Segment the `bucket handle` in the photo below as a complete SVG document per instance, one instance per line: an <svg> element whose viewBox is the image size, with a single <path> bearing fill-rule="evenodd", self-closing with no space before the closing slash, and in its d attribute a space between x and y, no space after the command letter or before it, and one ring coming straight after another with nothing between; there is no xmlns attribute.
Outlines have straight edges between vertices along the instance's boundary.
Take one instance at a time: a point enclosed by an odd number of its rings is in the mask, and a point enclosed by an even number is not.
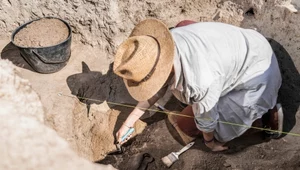
<svg viewBox="0 0 300 170"><path fill-rule="evenodd" d="M34 50L31 50L31 52L37 56L41 61L47 64L47 63L50 64L58 64L66 62L67 61L49 61L45 60L45 57L44 57L39 54Z"/></svg>

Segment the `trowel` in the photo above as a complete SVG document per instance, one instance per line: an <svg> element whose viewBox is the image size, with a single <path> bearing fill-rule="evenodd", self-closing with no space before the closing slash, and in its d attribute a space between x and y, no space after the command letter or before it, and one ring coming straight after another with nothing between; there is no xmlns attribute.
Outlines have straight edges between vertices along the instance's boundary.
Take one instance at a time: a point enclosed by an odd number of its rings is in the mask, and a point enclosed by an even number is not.
<svg viewBox="0 0 300 170"><path fill-rule="evenodd" d="M116 150L113 151L108 153L108 155L112 155L121 154L123 153L123 149L120 143L120 142L118 142L114 145L116 145ZM134 132L134 128L133 127L129 128L129 129L123 137L122 135L121 141L121 143L126 140L126 138Z"/></svg>

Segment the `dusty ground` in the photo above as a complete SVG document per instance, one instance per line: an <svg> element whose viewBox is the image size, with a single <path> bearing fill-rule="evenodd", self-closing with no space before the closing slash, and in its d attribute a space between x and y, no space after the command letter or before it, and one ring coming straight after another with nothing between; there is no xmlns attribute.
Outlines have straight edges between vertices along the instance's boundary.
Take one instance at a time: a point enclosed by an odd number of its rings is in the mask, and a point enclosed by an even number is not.
<svg viewBox="0 0 300 170"><path fill-rule="evenodd" d="M65 23L57 19L40 19L42 20L35 21L29 24L18 32L15 36L14 39L14 43L19 46L24 47L43 47L52 46L60 43L65 40L66 40L69 35L69 31L68 28Z"/></svg>
<svg viewBox="0 0 300 170"><path fill-rule="evenodd" d="M52 128L62 137L67 140L71 147L81 156L89 160L105 163L111 163L116 167L122 169L134 169L134 161L138 159L141 153L147 152L155 158L155 162L148 165L150 169L166 169L160 160L164 156L183 147L177 140L177 136L172 132L164 114L157 113L149 119L149 112L136 127L142 133L127 143L125 154L106 157L106 153L114 148L113 141L113 135L132 108L126 106L114 105L118 103L134 105L135 101L129 96L120 79L113 74L110 66L112 54L119 43L125 38L136 23L146 17L153 17L161 19L169 26L173 26L182 19L192 19L196 21L215 21L229 23L247 28L255 28L267 37L271 37L270 42L277 54L283 77L283 83L280 93L279 101L283 104L285 115L285 131L300 134L299 116L300 92L300 78L299 74L300 66L300 36L300 24L298 8L300 4L295 1L286 1L280 0L272 1L262 0L228 1L195 0L165 2L153 0L145 1L74 1L70 2L61 0L48 2L32 1L19 1L12 0L1 3L0 8L4 13L0 17L0 44L1 58L11 60L16 66L22 77L28 79L32 84L33 88L40 96L45 112L45 123ZM299 136L287 135L281 139L268 141L263 139L260 133L250 137L242 137L229 143L231 149L224 153L215 153L207 152L199 137L195 146L181 156L182 157L170 169L300 169L300 140ZM66 67L54 74L39 74L33 71L20 55L18 49L9 43L9 33L19 25L30 19L47 15L58 16L70 22L74 35L71 57ZM177 101L173 99L166 104L168 109L179 109ZM94 99L94 101L70 97L76 95ZM15 8L20 8L19 15L12 15ZM109 105L102 103L105 99ZM148 125L144 130L145 121ZM167 96L162 103L166 102Z"/></svg>
<svg viewBox="0 0 300 170"><path fill-rule="evenodd" d="M119 103L134 102L129 96L125 88L119 85L123 81L115 76L111 76L111 72L105 75L98 71L93 71L93 68L99 67L105 70L109 65L108 61L98 62L93 61L95 53L90 46L76 45L72 45L72 56L67 66L57 73L51 74L40 74L33 72L29 65L22 58L17 48L7 41L0 41L2 52L1 57L11 59L14 64L21 67L19 71L22 77L25 77L31 81L33 87L40 96L42 102L45 109L45 123L52 128L57 131L57 133L68 141L73 149L81 156L92 161L102 159L106 153L115 149L113 132L121 125L121 121L125 119L124 114L119 115L120 111L111 109L106 103L103 103L104 100L113 101ZM145 123L140 122L136 124L136 133L140 133L144 127ZM98 100L92 101L81 100L82 102L76 98L76 95ZM58 94L63 94L62 96Z"/></svg>
<svg viewBox="0 0 300 170"><path fill-rule="evenodd" d="M283 84L280 92L279 101L283 104L285 117L284 127L284 131L294 133L299 136L286 135L282 138L277 140L269 140L264 137L263 133L257 133L250 136L243 136L228 143L229 150L222 153L217 153L209 152L200 138L196 140L196 144L193 148L182 155L179 160L170 169L239 169L244 170L257 169L261 170L268 169L300 169L300 156L299 152L300 148L300 139L299 141L300 126L298 122L300 119L299 111L300 77L289 55L279 43L271 39L270 42L276 52L282 72L283 80ZM178 151L182 147L179 143L178 136L173 130L165 115L157 113L150 119L143 119L149 124L143 133L132 140L132 144L127 147L128 151L124 155L116 156L109 156L99 162L104 163L111 163L116 167L123 169L130 169L133 164L132 160L140 159L140 153L149 153L157 160L153 163L149 164L149 169L167 169L159 159L173 151ZM176 110L180 108L176 99L171 99L165 107Z"/></svg>

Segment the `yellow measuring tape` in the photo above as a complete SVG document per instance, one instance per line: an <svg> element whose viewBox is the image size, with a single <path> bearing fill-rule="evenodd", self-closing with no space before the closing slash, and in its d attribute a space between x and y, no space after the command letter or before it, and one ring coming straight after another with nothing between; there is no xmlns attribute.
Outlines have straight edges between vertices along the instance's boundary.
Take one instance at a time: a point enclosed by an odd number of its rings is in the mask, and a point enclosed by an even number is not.
<svg viewBox="0 0 300 170"><path fill-rule="evenodd" d="M235 126L238 126L247 128L251 128L253 129L278 133L294 136L300 137L300 134L288 132L281 131L268 129L264 128L257 127L244 125L245 124L241 124L229 122L217 120L217 122L224 124ZM183 117L192 118L196 118L193 116L185 115L177 113L176 113L169 111L164 111L153 109L148 109L135 106L131 105L128 105L120 103L111 102L105 101L109 104L125 107L132 108L138 108L145 111L150 111L162 113L166 114L170 114ZM68 97L81 99L93 101L100 102L105 102L100 100L95 99L87 98L84 97L67 95L60 92L59 94L58 92L58 96L63 96ZM204 119L208 121L211 119ZM204 120L203 118L202 120Z"/></svg>

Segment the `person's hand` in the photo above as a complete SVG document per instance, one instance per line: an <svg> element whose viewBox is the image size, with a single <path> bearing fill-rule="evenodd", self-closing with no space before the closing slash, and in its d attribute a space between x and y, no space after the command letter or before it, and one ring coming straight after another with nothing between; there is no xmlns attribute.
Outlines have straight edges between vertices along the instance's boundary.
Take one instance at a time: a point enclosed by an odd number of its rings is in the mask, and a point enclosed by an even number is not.
<svg viewBox="0 0 300 170"><path fill-rule="evenodd" d="M123 124L116 134L116 138L118 143L122 145L124 143L128 141L132 136L132 134L131 134L123 141L121 141L122 136L124 136L130 128L129 126Z"/></svg>
<svg viewBox="0 0 300 170"><path fill-rule="evenodd" d="M214 152L223 151L228 149L228 146L224 146L224 144L219 142L215 140L211 141L213 142L206 143L204 144Z"/></svg>

